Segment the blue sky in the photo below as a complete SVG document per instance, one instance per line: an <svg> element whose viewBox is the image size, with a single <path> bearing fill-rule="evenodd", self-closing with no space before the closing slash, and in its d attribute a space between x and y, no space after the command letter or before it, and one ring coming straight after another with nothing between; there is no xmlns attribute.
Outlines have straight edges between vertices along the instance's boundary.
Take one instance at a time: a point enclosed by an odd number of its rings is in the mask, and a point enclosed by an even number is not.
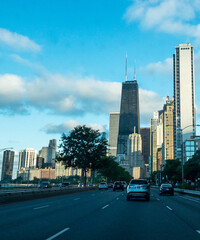
<svg viewBox="0 0 200 240"><path fill-rule="evenodd" d="M119 111L121 88L121 83L125 78L125 56L127 51L128 59L128 80L133 79L134 63L136 61L136 73L140 91L140 101L141 127L149 126L153 111L161 109L166 95L173 96L172 58L174 47L182 43L191 43L195 48L196 89L197 123L199 119L200 93L200 28L200 0L191 1L187 0L149 0L143 1L117 0L56 0L28 0L1 0L0 17L0 129L1 136L0 141L0 148L13 147L16 152L27 147L31 147L40 150L43 146L47 146L50 139L56 138L59 142L61 134L70 130L78 124L86 124L95 128L108 131L109 117L109 111ZM1 166L2 155L0 155L0 164ZM16 157L15 166L18 162Z"/></svg>

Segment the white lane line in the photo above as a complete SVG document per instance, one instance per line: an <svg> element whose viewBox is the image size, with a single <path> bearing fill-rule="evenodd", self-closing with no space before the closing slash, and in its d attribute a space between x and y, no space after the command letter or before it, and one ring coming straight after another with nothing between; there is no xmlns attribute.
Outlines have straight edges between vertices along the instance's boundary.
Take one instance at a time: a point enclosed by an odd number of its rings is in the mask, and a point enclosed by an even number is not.
<svg viewBox="0 0 200 240"><path fill-rule="evenodd" d="M69 230L71 228L66 228L56 234L46 239L47 240L51 240L55 238L65 232Z"/></svg>
<svg viewBox="0 0 200 240"><path fill-rule="evenodd" d="M173 209L168 206L166 206L168 209L172 211L172 210Z"/></svg>
<svg viewBox="0 0 200 240"><path fill-rule="evenodd" d="M190 198L181 196L178 197L182 198L192 201L199 203L200 203L200 201Z"/></svg>
<svg viewBox="0 0 200 240"><path fill-rule="evenodd" d="M80 199L81 198L75 198L74 200L76 201Z"/></svg>
<svg viewBox="0 0 200 240"><path fill-rule="evenodd" d="M157 198L158 201L161 201L159 200L161 199Z"/></svg>
<svg viewBox="0 0 200 240"><path fill-rule="evenodd" d="M196 230L198 234L199 233L200 235L200 230Z"/></svg>
<svg viewBox="0 0 200 240"><path fill-rule="evenodd" d="M109 205L108 203L107 205L106 205L103 207L101 208L103 209L107 208Z"/></svg>
<svg viewBox="0 0 200 240"><path fill-rule="evenodd" d="M43 206L34 208L32 209L36 210L49 207L49 205L47 205Z"/></svg>
<svg viewBox="0 0 200 240"><path fill-rule="evenodd" d="M116 198L116 200L119 200L119 198Z"/></svg>

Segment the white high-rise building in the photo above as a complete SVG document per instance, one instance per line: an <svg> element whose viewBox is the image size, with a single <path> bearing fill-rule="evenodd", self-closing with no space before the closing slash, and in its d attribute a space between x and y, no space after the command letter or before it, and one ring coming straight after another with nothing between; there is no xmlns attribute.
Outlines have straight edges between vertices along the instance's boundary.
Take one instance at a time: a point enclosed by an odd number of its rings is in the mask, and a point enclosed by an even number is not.
<svg viewBox="0 0 200 240"><path fill-rule="evenodd" d="M31 148L27 148L23 150L20 150L19 153L19 161L18 170L23 169L35 168L36 166L37 151L35 149Z"/></svg>
<svg viewBox="0 0 200 240"><path fill-rule="evenodd" d="M175 110L174 129L175 158L181 159L182 143L187 139L191 138L191 136L195 135L196 130L195 127L195 87L194 64L194 48L189 44L181 44L177 47L175 47L175 53L173 56L174 80L174 112Z"/></svg>

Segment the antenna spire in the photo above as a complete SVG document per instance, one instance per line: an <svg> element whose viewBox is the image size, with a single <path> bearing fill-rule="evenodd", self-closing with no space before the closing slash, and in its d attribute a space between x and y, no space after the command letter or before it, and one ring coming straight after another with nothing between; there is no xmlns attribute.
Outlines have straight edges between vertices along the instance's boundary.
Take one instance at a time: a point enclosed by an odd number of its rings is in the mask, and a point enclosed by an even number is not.
<svg viewBox="0 0 200 240"><path fill-rule="evenodd" d="M134 62L134 79L136 82L136 59Z"/></svg>
<svg viewBox="0 0 200 240"><path fill-rule="evenodd" d="M127 81L127 52L126 54L126 58L125 71L125 81Z"/></svg>

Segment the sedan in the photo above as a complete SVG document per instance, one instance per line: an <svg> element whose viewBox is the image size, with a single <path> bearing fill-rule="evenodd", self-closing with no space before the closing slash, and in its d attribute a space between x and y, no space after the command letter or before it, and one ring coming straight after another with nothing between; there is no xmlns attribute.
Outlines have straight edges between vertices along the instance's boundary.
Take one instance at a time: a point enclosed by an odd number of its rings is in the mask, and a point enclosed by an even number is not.
<svg viewBox="0 0 200 240"><path fill-rule="evenodd" d="M105 189L108 190L108 184L106 182L102 182L100 183L99 184L99 190Z"/></svg>
<svg viewBox="0 0 200 240"><path fill-rule="evenodd" d="M170 196L174 196L174 189L172 185L170 184L161 184L160 189L160 195L167 194L172 195Z"/></svg>

